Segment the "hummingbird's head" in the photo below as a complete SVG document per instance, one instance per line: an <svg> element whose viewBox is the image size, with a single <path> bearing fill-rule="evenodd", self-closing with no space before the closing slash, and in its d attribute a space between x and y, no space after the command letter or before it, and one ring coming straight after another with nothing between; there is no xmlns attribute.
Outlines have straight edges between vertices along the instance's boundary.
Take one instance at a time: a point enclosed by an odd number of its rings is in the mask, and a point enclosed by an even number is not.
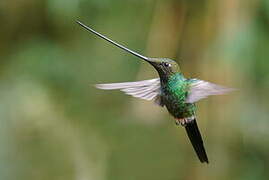
<svg viewBox="0 0 269 180"><path fill-rule="evenodd" d="M161 77L168 76L181 71L178 64L174 61L170 59L166 58L148 58L150 59L146 60L148 62L156 69Z"/></svg>

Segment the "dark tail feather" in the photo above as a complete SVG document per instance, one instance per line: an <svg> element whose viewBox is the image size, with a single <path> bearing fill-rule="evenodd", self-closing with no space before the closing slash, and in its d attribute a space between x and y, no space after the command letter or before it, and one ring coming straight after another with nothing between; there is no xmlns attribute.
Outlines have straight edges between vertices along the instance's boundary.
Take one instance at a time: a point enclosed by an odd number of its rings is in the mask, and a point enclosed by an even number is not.
<svg viewBox="0 0 269 180"><path fill-rule="evenodd" d="M185 127L188 136L197 155L199 159L202 163L207 162L205 163L209 163L207 155L204 147L202 138L197 125L196 120L195 118L194 120L186 124Z"/></svg>

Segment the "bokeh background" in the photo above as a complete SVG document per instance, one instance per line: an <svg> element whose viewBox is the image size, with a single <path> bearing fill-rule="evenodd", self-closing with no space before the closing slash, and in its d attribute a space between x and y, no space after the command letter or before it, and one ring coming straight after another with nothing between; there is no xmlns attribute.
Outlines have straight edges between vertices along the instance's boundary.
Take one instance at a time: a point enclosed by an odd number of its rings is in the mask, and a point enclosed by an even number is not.
<svg viewBox="0 0 269 180"><path fill-rule="evenodd" d="M72 0L1 0L0 5L0 137L0 180L134 180L138 179L153 180L224 180L228 179L245 180L261 180L269 178L269 60L269 0L228 0L224 1L206 0ZM74 22L80 20L98 31L140 53L152 57L168 57L176 60L187 77L195 77L230 87L239 88L237 92L225 96L211 97L198 103L198 120L210 161L209 165L201 164L194 153L183 128L175 126L173 119L164 108L156 107L153 103L133 98L116 91L104 91L95 89L92 85L96 83L132 81L148 79L157 77L157 73L147 64L87 32Z"/></svg>

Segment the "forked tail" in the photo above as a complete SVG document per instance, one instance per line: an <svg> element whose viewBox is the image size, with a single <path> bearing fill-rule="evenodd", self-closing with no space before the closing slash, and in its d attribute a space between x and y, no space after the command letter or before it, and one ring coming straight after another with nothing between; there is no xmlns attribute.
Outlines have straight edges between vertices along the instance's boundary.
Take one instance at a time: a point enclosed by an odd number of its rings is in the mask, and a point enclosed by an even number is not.
<svg viewBox="0 0 269 180"><path fill-rule="evenodd" d="M195 119L190 122L188 122L185 126L186 131L188 136L195 151L199 159L202 163L207 162L205 163L209 163L208 159L203 143L203 141L196 122L196 119Z"/></svg>

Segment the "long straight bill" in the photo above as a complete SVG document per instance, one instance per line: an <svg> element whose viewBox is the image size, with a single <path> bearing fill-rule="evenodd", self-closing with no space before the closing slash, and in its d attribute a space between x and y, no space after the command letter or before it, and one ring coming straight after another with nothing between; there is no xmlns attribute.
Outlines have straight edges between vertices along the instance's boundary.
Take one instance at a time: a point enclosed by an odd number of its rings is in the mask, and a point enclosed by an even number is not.
<svg viewBox="0 0 269 180"><path fill-rule="evenodd" d="M122 49L138 57L147 61L149 60L149 58L139 54L140 53L138 53L127 48L120 44L119 44L103 35L97 32L91 28L85 25L79 21L76 21L78 24L87 30L93 33L103 39Z"/></svg>

